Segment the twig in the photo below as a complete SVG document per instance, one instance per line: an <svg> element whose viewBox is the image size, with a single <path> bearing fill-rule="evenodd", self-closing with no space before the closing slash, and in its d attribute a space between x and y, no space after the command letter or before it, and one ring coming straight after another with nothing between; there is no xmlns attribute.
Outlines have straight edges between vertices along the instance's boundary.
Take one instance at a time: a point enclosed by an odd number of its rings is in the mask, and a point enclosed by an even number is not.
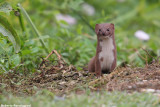
<svg viewBox="0 0 160 107"><path fill-rule="evenodd" d="M66 65L66 63L62 58L60 54L55 50L52 50L48 55L46 58L42 59L42 61L39 67L39 70L42 66L42 69L45 68L46 65L45 64L46 61L49 61L47 60L54 52L58 58L58 60L57 61L60 67L58 67L59 69L57 70L63 69L65 63ZM42 71L41 73L42 75L40 76L44 76L45 74L45 71ZM54 68L55 69L55 67L48 70L46 72L51 70L51 72Z"/></svg>
<svg viewBox="0 0 160 107"><path fill-rule="evenodd" d="M149 56L154 59L156 59L154 57L150 55L146 49L142 48L147 54Z"/></svg>
<svg viewBox="0 0 160 107"><path fill-rule="evenodd" d="M137 55L146 62L147 67L148 65L148 60L146 55L146 58L142 57L139 53Z"/></svg>
<svg viewBox="0 0 160 107"><path fill-rule="evenodd" d="M54 52L55 51L51 51L46 58L43 59L47 60Z"/></svg>
<svg viewBox="0 0 160 107"><path fill-rule="evenodd" d="M53 51L57 56L60 61L61 59L61 55L59 54L58 53L56 50L53 50Z"/></svg>
<svg viewBox="0 0 160 107"><path fill-rule="evenodd" d="M59 54L58 53L56 50L52 50L54 51L51 51L47 57L44 59L47 60L54 52L56 54L59 60L61 60L61 55Z"/></svg>
<svg viewBox="0 0 160 107"><path fill-rule="evenodd" d="M159 56L156 58L155 58L151 55L149 53L146 49L142 48L146 53L147 55L153 59L152 64L154 62L158 63L159 61L160 56Z"/></svg>
<svg viewBox="0 0 160 107"><path fill-rule="evenodd" d="M55 50L54 50L52 51L51 51L47 57L44 59L47 60L54 52L56 54L58 58L58 62L60 65L60 67L63 67L63 64L66 64L65 60L63 60L63 59L59 53Z"/></svg>

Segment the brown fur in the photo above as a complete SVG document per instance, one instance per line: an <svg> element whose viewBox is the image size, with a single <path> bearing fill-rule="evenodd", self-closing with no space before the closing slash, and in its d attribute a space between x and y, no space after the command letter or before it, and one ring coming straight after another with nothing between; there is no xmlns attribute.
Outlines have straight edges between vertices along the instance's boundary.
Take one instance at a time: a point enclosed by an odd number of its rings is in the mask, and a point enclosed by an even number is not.
<svg viewBox="0 0 160 107"><path fill-rule="evenodd" d="M103 57L99 60L102 61L103 61Z"/></svg>
<svg viewBox="0 0 160 107"><path fill-rule="evenodd" d="M106 24L96 24L95 31L97 35L97 45L96 52L96 56L93 57L90 61L88 65L88 68L89 72L95 72L97 76L101 76L103 72L104 73L109 73L113 71L115 69L116 65L116 59L117 61L116 55L117 55L116 51L116 47L114 35L114 24L104 23ZM102 50L102 47L100 45L100 41L103 41L104 38L102 38L106 36L111 37L113 40L114 49L113 50L114 58L113 62L111 66L112 67L107 69L101 70L100 60L101 61L105 60L102 57L99 61L99 54Z"/></svg>

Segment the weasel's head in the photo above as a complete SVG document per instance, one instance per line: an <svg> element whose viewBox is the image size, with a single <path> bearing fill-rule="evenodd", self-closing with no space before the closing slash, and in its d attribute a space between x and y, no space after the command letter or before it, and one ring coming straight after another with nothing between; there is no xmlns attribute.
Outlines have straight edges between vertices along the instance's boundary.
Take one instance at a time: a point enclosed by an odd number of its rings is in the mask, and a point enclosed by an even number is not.
<svg viewBox="0 0 160 107"><path fill-rule="evenodd" d="M97 35L98 36L103 39L104 38L111 38L113 36L114 30L114 24L110 23L105 23L103 24L96 24L95 29L95 31Z"/></svg>

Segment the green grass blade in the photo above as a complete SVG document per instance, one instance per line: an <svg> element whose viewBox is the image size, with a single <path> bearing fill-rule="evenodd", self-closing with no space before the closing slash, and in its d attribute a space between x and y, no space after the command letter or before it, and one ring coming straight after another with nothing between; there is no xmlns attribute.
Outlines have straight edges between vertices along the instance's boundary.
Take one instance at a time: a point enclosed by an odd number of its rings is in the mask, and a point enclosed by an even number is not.
<svg viewBox="0 0 160 107"><path fill-rule="evenodd" d="M16 32L12 26L5 17L4 17L0 15L0 34L1 32L4 36L8 36L9 39L12 43L14 47L16 53L17 53L21 50L20 49L21 44L20 39Z"/></svg>
<svg viewBox="0 0 160 107"><path fill-rule="evenodd" d="M18 5L18 6L26 19L27 19L28 22L31 26L34 31L38 37L40 41L40 43L41 43L43 48L45 49L46 53L49 53L48 49L46 47L44 42L41 38L41 36L39 32L34 24L30 18L28 14L23 7L19 4Z"/></svg>

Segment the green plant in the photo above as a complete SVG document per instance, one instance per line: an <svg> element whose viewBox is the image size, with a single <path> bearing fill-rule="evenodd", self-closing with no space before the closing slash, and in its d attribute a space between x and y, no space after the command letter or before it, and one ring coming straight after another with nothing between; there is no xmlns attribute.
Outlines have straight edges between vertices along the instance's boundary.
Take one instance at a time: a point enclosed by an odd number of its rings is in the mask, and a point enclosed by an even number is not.
<svg viewBox="0 0 160 107"><path fill-rule="evenodd" d="M96 23L111 23L111 22L115 24L115 36L117 47L117 53L118 65L125 63L135 66L142 66L147 62L136 53L138 52L142 56L147 54L140 48L151 49L155 54L155 58L159 53L159 45L160 45L158 37L159 33L160 22L158 13L160 9L159 6L160 2L158 1L151 2L147 0L137 1L139 0L132 1L130 0L121 2L117 0L118 1L107 1L103 0L102 2L89 0L84 1L78 0L74 1L74 0L62 2L57 0L51 1L44 1L38 0L34 1L28 0L24 1L18 0L13 1L9 0L6 1L2 0L0 10L2 18L8 22L8 24L3 25L4 21L0 20L1 23L0 25L7 30L2 30L3 34L0 32L0 43L1 53L0 62L2 71L7 70L5 71L13 70L21 72L36 71L38 65L41 61L40 58L48 55L45 52L55 49L64 57L67 62L74 65L78 67L86 66L91 57L95 55L96 40L96 36L94 32L94 27ZM142 30L149 34L151 39L145 42L138 39L134 37L134 33L138 30ZM63 20L57 20L56 18L58 14L69 15L75 18L77 23L74 25L69 24ZM93 6L95 10L94 16L89 16L85 14L82 8L83 3L87 3ZM7 37L4 37L3 33L7 31L12 34L11 38L21 38L14 41L10 42ZM10 58L14 58L14 56L17 60L17 62L11 62ZM24 9L26 10L30 18L26 18ZM18 2L22 4L23 8L17 7ZM5 28L9 25L13 26L11 29ZM148 57L149 63L154 59ZM57 57L51 57L50 60L55 60ZM15 54L14 50L18 51L20 49L19 53ZM15 14L20 14L21 15L15 16ZM32 25L31 27L27 25ZM33 31L37 33L31 32Z"/></svg>

